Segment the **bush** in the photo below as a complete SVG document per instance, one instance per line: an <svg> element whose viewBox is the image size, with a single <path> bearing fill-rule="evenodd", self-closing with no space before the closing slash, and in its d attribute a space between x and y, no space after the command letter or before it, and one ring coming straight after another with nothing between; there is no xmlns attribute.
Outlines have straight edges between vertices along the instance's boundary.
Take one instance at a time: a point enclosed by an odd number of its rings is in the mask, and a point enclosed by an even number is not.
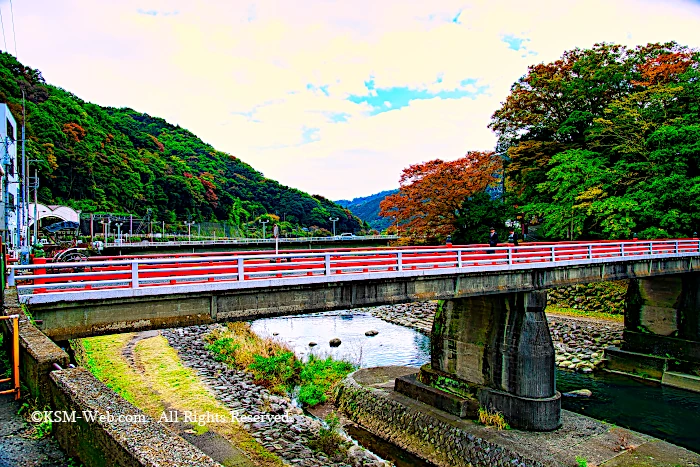
<svg viewBox="0 0 700 467"><path fill-rule="evenodd" d="M296 381L300 363L291 351L285 351L285 352L267 357L256 355L253 356L254 362L247 367L253 373L255 382L269 388L284 386L291 388Z"/></svg>
<svg viewBox="0 0 700 467"><path fill-rule="evenodd" d="M321 388L316 385L312 384L305 384L300 387L299 393L297 398L300 403L304 405L313 407L314 406L324 402L327 400L327 396Z"/></svg>
<svg viewBox="0 0 700 467"><path fill-rule="evenodd" d="M321 428L317 437L309 442L309 446L313 449L324 453L332 458L339 457L343 459L347 457L347 453L350 443L338 431L340 425L339 418L334 414L330 414L325 420L327 426Z"/></svg>

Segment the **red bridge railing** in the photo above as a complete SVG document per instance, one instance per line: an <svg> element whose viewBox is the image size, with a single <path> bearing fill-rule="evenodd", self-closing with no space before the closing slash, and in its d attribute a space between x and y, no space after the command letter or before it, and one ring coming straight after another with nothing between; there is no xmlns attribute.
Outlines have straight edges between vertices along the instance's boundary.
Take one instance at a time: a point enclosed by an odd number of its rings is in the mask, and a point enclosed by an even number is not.
<svg viewBox="0 0 700 467"><path fill-rule="evenodd" d="M540 267L550 264L571 265L624 260L679 256L700 256L700 239L674 239L673 240L537 243L503 247L478 246L339 249L327 250L290 250L279 252L251 252L211 253L92 258L83 262L35 264L10 267L9 285L16 285L21 300L27 302L39 301L44 302L87 299L99 291L125 289L140 289L216 283L232 288L247 286L250 282L262 279L288 281L332 281L339 277L358 275L358 279L377 277L397 277L405 275L450 273L484 269L518 269Z"/></svg>

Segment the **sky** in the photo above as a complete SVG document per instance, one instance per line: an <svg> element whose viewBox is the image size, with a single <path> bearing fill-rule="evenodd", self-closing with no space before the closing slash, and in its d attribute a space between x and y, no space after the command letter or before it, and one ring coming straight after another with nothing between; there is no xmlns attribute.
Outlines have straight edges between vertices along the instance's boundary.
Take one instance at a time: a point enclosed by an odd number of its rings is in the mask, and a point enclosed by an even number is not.
<svg viewBox="0 0 700 467"><path fill-rule="evenodd" d="M289 186L332 199L350 199L397 187L402 168L432 159L455 160L470 150L493 150L496 138L488 128L491 116L508 95L511 85L526 73L528 65L556 60L565 50L606 42L634 45L674 40L684 45L700 48L700 1L681 0L651 1L601 0L466 1L454 0L282 0L276 1L208 0L0 0L3 36L0 48L16 55L23 64L39 69L48 83L62 87L85 100L104 106L129 107L183 126L219 150L233 154L267 176Z"/></svg>

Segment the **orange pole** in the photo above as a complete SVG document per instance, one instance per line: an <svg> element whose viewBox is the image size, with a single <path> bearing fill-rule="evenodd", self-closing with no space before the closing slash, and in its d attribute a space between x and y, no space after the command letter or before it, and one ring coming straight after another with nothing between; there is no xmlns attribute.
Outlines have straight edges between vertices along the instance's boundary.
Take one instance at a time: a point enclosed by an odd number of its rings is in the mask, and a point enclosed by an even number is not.
<svg viewBox="0 0 700 467"><path fill-rule="evenodd" d="M19 334L18 327L19 317L15 316L13 320L13 333L14 337L13 342L13 371L15 394L15 400L20 400L20 382L19 359Z"/></svg>

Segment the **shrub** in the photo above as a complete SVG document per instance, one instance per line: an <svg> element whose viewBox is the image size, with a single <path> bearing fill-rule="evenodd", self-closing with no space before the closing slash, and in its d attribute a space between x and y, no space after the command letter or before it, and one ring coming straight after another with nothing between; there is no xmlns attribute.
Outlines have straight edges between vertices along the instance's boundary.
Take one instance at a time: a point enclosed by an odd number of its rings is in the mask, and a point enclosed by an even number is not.
<svg viewBox="0 0 700 467"><path fill-rule="evenodd" d="M506 421L501 413L497 411L491 411L485 408L481 407L478 410L478 422L486 426L491 426L495 427L499 430L506 429L510 429L510 427Z"/></svg>
<svg viewBox="0 0 700 467"><path fill-rule="evenodd" d="M325 420L326 426L320 429L317 437L309 442L309 446L316 451L320 451L331 457L337 457L346 458L348 449L350 444L338 431L340 425L339 418L334 414L330 414Z"/></svg>

